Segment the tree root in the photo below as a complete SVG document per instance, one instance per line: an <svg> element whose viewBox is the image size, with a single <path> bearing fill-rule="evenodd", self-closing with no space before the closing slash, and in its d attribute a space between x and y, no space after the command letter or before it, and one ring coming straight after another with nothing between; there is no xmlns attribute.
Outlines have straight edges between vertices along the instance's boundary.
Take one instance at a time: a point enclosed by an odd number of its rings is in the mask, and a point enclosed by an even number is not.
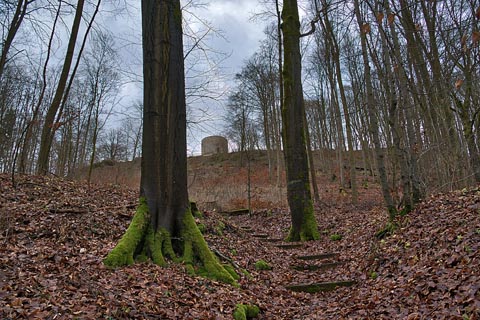
<svg viewBox="0 0 480 320"><path fill-rule="evenodd" d="M223 282L238 286L236 279L238 276L232 268L225 268L211 251L196 224L189 207L184 215L180 232L180 241L183 251L178 254L173 249L171 233L164 229L154 231L150 223L150 219L148 211L148 206L145 199L140 199L140 204L128 228L116 246L107 256L103 261L106 266L111 268L115 268L132 264L136 261L145 261L149 260L158 265L163 266L167 265L166 257L178 263L182 262L185 263L187 270L190 274L197 274Z"/></svg>

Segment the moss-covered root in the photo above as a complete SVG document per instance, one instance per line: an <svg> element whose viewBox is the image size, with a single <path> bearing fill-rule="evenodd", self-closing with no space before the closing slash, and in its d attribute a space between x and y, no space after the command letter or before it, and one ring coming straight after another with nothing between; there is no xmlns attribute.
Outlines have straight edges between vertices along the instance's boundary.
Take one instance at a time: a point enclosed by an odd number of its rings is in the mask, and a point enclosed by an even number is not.
<svg viewBox="0 0 480 320"><path fill-rule="evenodd" d="M234 278L223 266L209 248L197 226L190 210L186 211L183 221L182 237L184 240L184 246L183 259L191 273L194 272L193 266L196 258L201 262L202 266L198 273L203 276L234 285L238 285Z"/></svg>
<svg viewBox="0 0 480 320"><path fill-rule="evenodd" d="M261 310L257 307L259 306L253 305L237 304L234 312L233 316L235 320L245 320L249 318L255 318Z"/></svg>
<svg viewBox="0 0 480 320"><path fill-rule="evenodd" d="M312 203L306 206L304 213L302 224L300 230L296 230L292 227L290 230L289 234L286 239L286 241L301 241L318 240L320 235L318 229L317 223L315 217Z"/></svg>
<svg viewBox="0 0 480 320"><path fill-rule="evenodd" d="M122 266L129 265L134 263L134 254L144 235L147 227L149 225L148 210L148 205L144 199L140 199L140 204L127 230L113 250L106 257L103 262L108 267L114 268Z"/></svg>

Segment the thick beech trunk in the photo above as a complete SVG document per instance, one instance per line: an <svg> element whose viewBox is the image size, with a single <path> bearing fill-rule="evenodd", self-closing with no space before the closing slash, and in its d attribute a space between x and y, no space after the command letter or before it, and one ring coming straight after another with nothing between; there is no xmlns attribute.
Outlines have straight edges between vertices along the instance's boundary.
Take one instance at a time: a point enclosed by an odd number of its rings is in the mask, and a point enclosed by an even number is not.
<svg viewBox="0 0 480 320"><path fill-rule="evenodd" d="M182 22L180 2L175 0L143 0L142 8L144 79L143 144L142 143L141 198L140 205L126 233L104 261L107 266L115 267L131 264L136 260L150 260L159 265L165 265L167 256L175 261L181 261L185 263L189 272L194 273L193 264L200 260L202 274L228 283L235 284L234 278L220 263L209 249L193 218L188 200L187 183L185 87L182 33Z"/></svg>
<svg viewBox="0 0 480 320"><path fill-rule="evenodd" d="M300 27L297 0L287 0L283 2L282 18L283 22L282 26L284 50L283 86L284 94L284 103L282 111L284 148L287 177L287 194L291 215L292 225L288 239L292 241L317 239L319 235L313 209L313 205L311 197L305 137L305 132L303 124L304 108L303 92L301 80L301 59L299 43L300 35Z"/></svg>

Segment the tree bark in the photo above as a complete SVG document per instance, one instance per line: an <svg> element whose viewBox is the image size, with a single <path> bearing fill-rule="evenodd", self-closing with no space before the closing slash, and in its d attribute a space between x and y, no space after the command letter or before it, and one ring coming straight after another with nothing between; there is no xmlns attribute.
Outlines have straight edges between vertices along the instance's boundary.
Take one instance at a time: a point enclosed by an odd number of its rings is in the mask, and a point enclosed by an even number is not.
<svg viewBox="0 0 480 320"><path fill-rule="evenodd" d="M282 27L284 50L283 84L284 94L284 103L282 111L284 148L286 164L287 180L287 195L291 217L291 228L287 239L291 241L318 239L319 235L313 209L313 205L311 197L305 137L305 132L303 124L304 107L303 92L301 77L300 28L297 0L287 0L283 2L282 19Z"/></svg>
<svg viewBox="0 0 480 320"><path fill-rule="evenodd" d="M140 198L140 205L126 233L104 261L107 266L114 267L131 264L136 260L150 259L156 264L165 265L165 257L184 262L189 272L194 273L193 265L199 261L207 276L227 283L236 284L232 275L223 267L210 250L198 228L191 212L187 189L186 114L184 65L183 55L182 24L180 0L142 0L144 97L142 158Z"/></svg>

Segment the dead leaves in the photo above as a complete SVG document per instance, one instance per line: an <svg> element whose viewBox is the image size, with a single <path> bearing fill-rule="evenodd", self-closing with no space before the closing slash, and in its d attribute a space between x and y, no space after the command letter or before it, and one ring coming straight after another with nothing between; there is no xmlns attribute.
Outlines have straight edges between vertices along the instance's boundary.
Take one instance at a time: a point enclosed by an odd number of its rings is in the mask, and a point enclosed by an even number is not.
<svg viewBox="0 0 480 320"><path fill-rule="evenodd" d="M361 28L361 30L363 34L367 34L370 33L371 29L371 27L369 23L364 23Z"/></svg>
<svg viewBox="0 0 480 320"><path fill-rule="evenodd" d="M374 239L374 233L386 221L378 190L372 187L362 197L359 206L354 208L338 199L327 198L333 192L324 193L330 208L317 207L317 217L323 237L294 251L276 248L274 244L255 238L238 226L247 225L272 237L283 237L287 234L290 218L287 210L277 208L252 215L225 218L208 211L200 222L206 225L206 238L210 245L248 272L239 281L240 289L202 278L188 276L182 265L172 263L167 269L144 263L114 271L105 268L101 260L118 240L130 221L137 195L135 191L112 187L94 186L90 189L85 185L55 179L25 177L17 190L9 185L8 177L0 174L0 205L11 215L9 234L1 232L0 245L0 318L59 319L75 318L86 319L114 318L119 319L230 319L236 303L246 303L260 305L263 319L394 318L412 319L478 317L479 299L480 190L466 190L430 198L408 217L395 235L380 243ZM285 284L295 282L341 280L360 279L356 286L319 294L293 293L284 289ZM299 264L297 255L337 251L342 265L322 271L294 270L289 265ZM256 271L254 265L259 258L268 261L274 268L270 271ZM227 225L222 235L211 232L220 219ZM344 235L340 241L331 241L329 235L334 232ZM319 265L328 263L328 260L311 263ZM378 276L372 278L373 270Z"/></svg>

